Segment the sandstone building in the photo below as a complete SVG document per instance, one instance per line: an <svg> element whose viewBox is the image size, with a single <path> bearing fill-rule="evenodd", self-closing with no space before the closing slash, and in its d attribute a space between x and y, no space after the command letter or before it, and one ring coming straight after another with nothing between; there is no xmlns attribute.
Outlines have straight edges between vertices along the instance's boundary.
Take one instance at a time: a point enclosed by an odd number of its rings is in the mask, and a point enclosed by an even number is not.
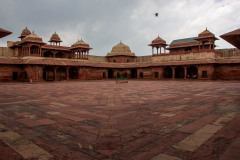
<svg viewBox="0 0 240 160"><path fill-rule="evenodd" d="M0 81L49 81L74 80L112 79L122 77L132 79L226 79L231 80L235 79L240 80L240 29L219 36L224 39L237 48L229 49L216 50L215 41L218 40L213 33L206 29L196 37L174 40L168 45L159 35L149 46L152 47L152 55L148 56L138 56L133 53L129 47L121 42L113 47L111 51L104 56L94 56L89 54L91 49L90 45L82 40L78 41L69 47L61 46L62 39L55 32L51 37L48 44L42 41L41 37L25 28L19 37L20 41L14 42L8 41L8 47L0 47ZM0 28L0 38L12 33Z"/></svg>

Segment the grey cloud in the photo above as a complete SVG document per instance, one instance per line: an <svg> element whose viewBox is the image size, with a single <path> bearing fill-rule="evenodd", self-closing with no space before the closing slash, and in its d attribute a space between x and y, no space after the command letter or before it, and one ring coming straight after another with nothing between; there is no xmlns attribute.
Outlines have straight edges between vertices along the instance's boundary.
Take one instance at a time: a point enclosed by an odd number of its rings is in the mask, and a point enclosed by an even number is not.
<svg viewBox="0 0 240 160"><path fill-rule="evenodd" d="M183 1L175 0L168 1L162 0L101 0L59 0L55 1L43 0L34 1L30 0L0 0L0 16L1 28L9 30L13 32L13 34L0 40L0 45L6 45L6 40L11 40L16 41L22 30L27 26L31 31L33 30L47 42L52 34L56 31L64 42L61 44L69 46L77 41L78 38L82 38L94 48L91 53L95 55L106 55L111 49L115 45L121 40L125 43L130 46L131 50L138 55L146 55L151 54L151 49L147 45L155 38L159 35L169 43L175 39L196 36L207 27L218 36L229 31L240 27L238 23L240 20L240 10L236 7L240 5L238 0L227 0L223 1L209 0L198 1L182 0ZM222 48L233 47L221 39L217 44ZM159 17L154 17L154 12L159 12Z"/></svg>

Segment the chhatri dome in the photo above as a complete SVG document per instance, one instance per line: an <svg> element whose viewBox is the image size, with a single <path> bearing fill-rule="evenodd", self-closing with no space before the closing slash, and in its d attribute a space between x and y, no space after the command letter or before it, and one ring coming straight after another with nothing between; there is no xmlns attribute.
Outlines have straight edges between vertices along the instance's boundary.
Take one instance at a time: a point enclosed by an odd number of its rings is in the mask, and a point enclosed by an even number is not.
<svg viewBox="0 0 240 160"><path fill-rule="evenodd" d="M90 48L89 44L88 44L81 39L79 42L79 40L71 46L72 50L74 48L80 48L91 49L93 48Z"/></svg>
<svg viewBox="0 0 240 160"><path fill-rule="evenodd" d="M52 44L59 45L60 47L60 44L62 41L56 32L55 32L51 37L49 41L51 45Z"/></svg>
<svg viewBox="0 0 240 160"><path fill-rule="evenodd" d="M62 42L62 41L56 32L51 36L51 37L49 41L50 42Z"/></svg>
<svg viewBox="0 0 240 160"><path fill-rule="evenodd" d="M121 42L120 43L116 45L112 48L111 52L108 53L107 56L117 56L121 55L130 56L135 56L135 54L131 52L130 48L128 48L130 47L126 45Z"/></svg>
<svg viewBox="0 0 240 160"><path fill-rule="evenodd" d="M27 36L22 39L22 42L31 42L40 43L44 43L42 40L42 38L38 36L38 35L34 33L34 31L29 35Z"/></svg>
<svg viewBox="0 0 240 160"><path fill-rule="evenodd" d="M214 37L215 39L215 35L212 33L206 28L206 30L205 30L198 35L198 38L203 38Z"/></svg>
<svg viewBox="0 0 240 160"><path fill-rule="evenodd" d="M24 28L21 34L18 38L21 38L22 39L31 34L31 33L26 26L25 30Z"/></svg>

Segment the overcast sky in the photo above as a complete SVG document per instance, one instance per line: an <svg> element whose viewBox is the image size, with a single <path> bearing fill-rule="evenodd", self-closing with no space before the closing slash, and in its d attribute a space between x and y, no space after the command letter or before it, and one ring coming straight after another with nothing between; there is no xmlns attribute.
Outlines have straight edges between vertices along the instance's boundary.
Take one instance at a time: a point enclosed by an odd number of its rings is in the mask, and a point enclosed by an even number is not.
<svg viewBox="0 0 240 160"><path fill-rule="evenodd" d="M206 27L220 39L216 42L217 48L232 48L234 47L223 40L218 36L227 32L240 28L240 0L0 0L0 28L14 32L10 35L0 39L0 46L6 46L6 41L17 41L23 29L27 26L31 32L32 30L46 42L50 39L51 35L56 31L59 36L63 40L62 45L67 46L71 45L81 38L93 48L89 54L103 56L110 52L113 46L117 44L121 41L129 46L130 48L137 56L150 55L152 51L148 44L159 35L162 38L169 44L175 39L179 39L198 36ZM158 17L153 16L155 13L159 13Z"/></svg>

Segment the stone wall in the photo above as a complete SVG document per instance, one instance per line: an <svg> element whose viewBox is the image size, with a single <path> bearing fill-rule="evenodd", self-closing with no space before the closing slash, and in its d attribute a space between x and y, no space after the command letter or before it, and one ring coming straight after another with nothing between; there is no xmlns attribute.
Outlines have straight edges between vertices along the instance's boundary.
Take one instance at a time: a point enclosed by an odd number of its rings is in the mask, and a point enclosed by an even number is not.
<svg viewBox="0 0 240 160"><path fill-rule="evenodd" d="M89 75L88 79L93 80L97 80L106 79L107 77L107 69L95 68L89 68ZM105 78L103 77L103 73L105 73Z"/></svg>
<svg viewBox="0 0 240 160"><path fill-rule="evenodd" d="M13 57L13 50L7 47L0 47L0 57Z"/></svg>
<svg viewBox="0 0 240 160"><path fill-rule="evenodd" d="M99 56L89 55L88 59L90 60L88 61L97 62L107 62L107 58L104 56Z"/></svg>
<svg viewBox="0 0 240 160"><path fill-rule="evenodd" d="M153 67L152 70L152 79L162 79L163 77L163 67Z"/></svg>
<svg viewBox="0 0 240 160"><path fill-rule="evenodd" d="M108 60L108 62L119 63L129 63L134 62L134 57L126 56L112 56L107 58Z"/></svg>
<svg viewBox="0 0 240 160"><path fill-rule="evenodd" d="M135 62L138 62L145 63L143 62L147 63L151 63L152 61L152 56L150 55L148 56L139 56L135 58Z"/></svg>
<svg viewBox="0 0 240 160"><path fill-rule="evenodd" d="M211 80L209 79L214 79L215 67L211 64L207 65L199 65L198 68L198 79L207 79ZM204 73L205 71L206 76L205 78Z"/></svg>
<svg viewBox="0 0 240 160"><path fill-rule="evenodd" d="M10 82L15 80L18 81L25 81L27 77L26 78L26 73L24 68L20 65L0 65L0 81L3 82ZM15 74L15 76L12 75Z"/></svg>
<svg viewBox="0 0 240 160"><path fill-rule="evenodd" d="M152 57L152 61L155 62L162 62L175 61L179 61L196 60L209 59L213 59L217 57L218 56L217 53L213 52L203 52L199 53L195 53L183 54L172 55L168 54L159 56L156 56Z"/></svg>
<svg viewBox="0 0 240 160"><path fill-rule="evenodd" d="M222 57L231 57L240 56L240 50L238 49L232 48L234 49L219 49L215 50L217 51L219 56Z"/></svg>
<svg viewBox="0 0 240 160"><path fill-rule="evenodd" d="M215 66L215 77L216 79L229 80L240 80L240 65L238 64L225 64L223 65L219 65Z"/></svg>
<svg viewBox="0 0 240 160"><path fill-rule="evenodd" d="M150 68L140 68L138 69L137 70L137 78L140 79L152 79L152 69Z"/></svg>

